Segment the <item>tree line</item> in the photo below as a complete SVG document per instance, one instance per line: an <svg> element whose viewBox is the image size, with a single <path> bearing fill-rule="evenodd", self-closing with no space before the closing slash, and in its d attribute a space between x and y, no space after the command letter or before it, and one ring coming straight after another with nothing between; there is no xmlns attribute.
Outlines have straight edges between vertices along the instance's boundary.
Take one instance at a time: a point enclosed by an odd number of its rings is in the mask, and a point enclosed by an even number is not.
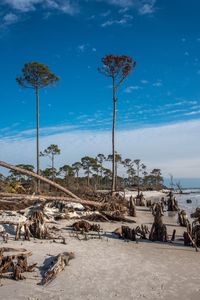
<svg viewBox="0 0 200 300"><path fill-rule="evenodd" d="M107 156L101 153L95 157L87 156L82 157L80 160L71 164L66 164L57 169L55 165L56 156L60 155L61 151L57 144L52 144L40 153L40 157L46 158L50 161L50 166L40 171L40 174L69 188L78 189L84 185L94 189L109 189L112 182L112 169L108 167L113 161L112 153ZM142 190L158 190L163 188L163 178L160 169L154 169L147 173L147 166L139 159L132 160L128 158L123 159L119 153L115 153L115 191L125 189L123 188L137 189L138 193ZM15 192L22 191L26 192L30 189L31 193L34 189L34 179L30 178L15 171L10 170L8 177L0 176L0 181L10 187L10 191ZM21 164L17 166L28 170L34 172L34 166L32 165ZM43 190L48 188L43 186ZM124 174L122 177L119 173Z"/></svg>

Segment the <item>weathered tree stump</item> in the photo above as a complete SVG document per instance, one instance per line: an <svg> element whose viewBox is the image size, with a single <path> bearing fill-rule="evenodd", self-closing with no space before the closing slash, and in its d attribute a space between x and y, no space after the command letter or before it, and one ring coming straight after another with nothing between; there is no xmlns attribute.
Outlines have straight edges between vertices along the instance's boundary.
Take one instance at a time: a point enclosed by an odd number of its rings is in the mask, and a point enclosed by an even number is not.
<svg viewBox="0 0 200 300"><path fill-rule="evenodd" d="M129 206L129 215L133 217L136 217L136 209L135 202L133 198L133 196L130 197Z"/></svg>
<svg viewBox="0 0 200 300"><path fill-rule="evenodd" d="M154 222L152 225L151 231L149 237L150 240L153 241L160 241L165 242L168 240L167 229L165 224L163 224L163 212L162 207L160 203L158 203L154 206L153 213L152 211L154 218Z"/></svg>

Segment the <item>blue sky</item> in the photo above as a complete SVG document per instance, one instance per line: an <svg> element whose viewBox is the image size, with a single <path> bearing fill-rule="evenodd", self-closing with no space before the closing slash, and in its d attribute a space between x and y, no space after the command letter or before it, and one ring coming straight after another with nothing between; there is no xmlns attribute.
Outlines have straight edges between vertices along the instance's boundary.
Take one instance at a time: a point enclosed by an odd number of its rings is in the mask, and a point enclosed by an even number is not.
<svg viewBox="0 0 200 300"><path fill-rule="evenodd" d="M1 72L1 109L0 136L1 142L9 144L1 155L4 159L10 159L13 163L21 162L21 157L5 156L5 151L13 150L12 142L17 139L20 143L29 140L34 137L35 117L35 99L32 91L19 88L15 80L16 76L20 74L24 63L31 61L38 61L47 64L61 79L57 87L44 89L41 93L41 136L52 137L51 141L55 143L55 134L85 132L89 135L107 134L111 128L112 114L112 98L111 81L98 73L97 69L101 64L101 58L106 54L126 54L132 56L137 62L136 68L121 87L118 97L117 127L119 132L142 130L157 127L165 134L168 126L180 126L181 130L173 132L177 140L180 136L180 131L190 127L195 136L199 128L200 106L200 27L199 20L200 2L196 0L156 0L84 0L80 1L56 0L0 0L0 44L1 54L0 58ZM187 174L190 157L196 158L192 150L183 155L182 160L187 161L185 168ZM160 155L159 166L163 166L165 161L161 151ZM149 156L144 153L142 159L154 162ZM191 169L188 176L198 176L197 172ZM131 159L140 154L139 148L135 154L132 144L133 151ZM181 139L179 144L181 148L185 146L185 140ZM178 148L173 154L179 160ZM87 154L80 151L79 156ZM141 147L146 147L145 140ZM185 136L186 140L192 136ZM72 159L69 152L68 159Z"/></svg>

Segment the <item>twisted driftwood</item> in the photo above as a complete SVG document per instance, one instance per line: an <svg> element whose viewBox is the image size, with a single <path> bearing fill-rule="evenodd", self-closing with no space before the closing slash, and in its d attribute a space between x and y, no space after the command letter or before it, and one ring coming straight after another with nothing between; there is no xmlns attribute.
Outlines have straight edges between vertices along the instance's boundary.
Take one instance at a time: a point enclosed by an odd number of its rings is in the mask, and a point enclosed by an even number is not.
<svg viewBox="0 0 200 300"><path fill-rule="evenodd" d="M22 280L26 278L22 275L22 273L27 272L32 272L37 264L29 265L28 266L27 257L33 254L30 252L26 252L26 249L3 248L0 248L0 277L2 277L2 274L10 273L11 271L12 278L16 280ZM10 252L8 251L13 251L20 252L20 253L13 255L14 254L4 256L4 252Z"/></svg>
<svg viewBox="0 0 200 300"><path fill-rule="evenodd" d="M66 265L68 265L69 260L70 260L74 258L74 253L72 252L64 252L54 257L54 258L47 270L44 274L43 278L40 284L43 285L50 283L53 279L55 279L57 274L62 271L63 271Z"/></svg>

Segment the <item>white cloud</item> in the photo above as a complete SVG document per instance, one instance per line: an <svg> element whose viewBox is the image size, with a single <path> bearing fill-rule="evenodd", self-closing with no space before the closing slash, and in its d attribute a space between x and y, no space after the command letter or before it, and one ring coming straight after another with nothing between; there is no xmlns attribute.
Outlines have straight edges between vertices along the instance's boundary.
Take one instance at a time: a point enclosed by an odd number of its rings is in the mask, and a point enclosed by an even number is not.
<svg viewBox="0 0 200 300"><path fill-rule="evenodd" d="M108 11L101 13L100 16L105 17L109 16L111 13L111 11L109 9Z"/></svg>
<svg viewBox="0 0 200 300"><path fill-rule="evenodd" d="M3 3L8 5L13 9L23 13L27 13L27 12L36 10L38 5L40 5L45 9L57 10L67 14L72 15L76 14L78 12L78 8L76 4L75 5L72 1L66 0L3 0Z"/></svg>
<svg viewBox="0 0 200 300"><path fill-rule="evenodd" d="M131 93L135 90L139 90L143 88L142 87L135 85L137 86L129 86L123 91L126 93Z"/></svg>
<svg viewBox="0 0 200 300"><path fill-rule="evenodd" d="M124 25L128 23L126 18L121 18L123 19L115 20L109 20L101 24L101 27L108 27L114 25Z"/></svg>
<svg viewBox="0 0 200 300"><path fill-rule="evenodd" d="M155 6L156 0L148 0L150 1L146 1L146 4L143 0L144 4L140 6L138 10L139 14L144 15L150 15L154 13L156 9L155 10Z"/></svg>
<svg viewBox="0 0 200 300"><path fill-rule="evenodd" d="M170 172L176 177L199 177L200 161L199 155L200 141L199 137L200 125L200 120L157 127L153 127L134 130L125 130L117 131L116 136L116 148L118 152L122 154L123 158L129 157L132 159L141 158L150 169L156 167L161 168L166 178ZM53 143L58 144L61 149L61 155L56 158L57 167L67 163L72 163L78 160L85 155L90 155L94 156L99 153L111 154L111 131L75 131L73 130L41 137L41 150ZM22 137L16 138L8 137L0 139L0 154L1 160L14 164L25 163L35 163L35 139ZM46 161L42 160L42 167L46 167ZM195 147L190 146L195 144Z"/></svg>
<svg viewBox="0 0 200 300"><path fill-rule="evenodd" d="M159 80L154 83L153 84L154 87L161 87L163 85L161 80Z"/></svg>
<svg viewBox="0 0 200 300"><path fill-rule="evenodd" d="M86 48L87 50L88 44L82 44L77 47L80 52L85 52Z"/></svg>
<svg viewBox="0 0 200 300"><path fill-rule="evenodd" d="M149 82L150 81L144 79L140 81L142 84L148 84Z"/></svg>
<svg viewBox="0 0 200 300"><path fill-rule="evenodd" d="M3 25L7 26L8 25L13 24L17 22L18 22L19 18L16 14L10 13L6 14L3 18Z"/></svg>
<svg viewBox="0 0 200 300"><path fill-rule="evenodd" d="M30 11L35 10L35 6L40 3L45 2L42 0L4 0L4 4L5 3L9 5L14 9L18 10L22 12L26 12Z"/></svg>
<svg viewBox="0 0 200 300"><path fill-rule="evenodd" d="M123 14L129 10L129 9L130 8L127 7L119 9L118 13L119 12L121 14Z"/></svg>
<svg viewBox="0 0 200 300"><path fill-rule="evenodd" d="M79 45L78 46L76 50L80 53L83 53L87 51L95 52L98 50L94 47L93 47L88 43L84 43Z"/></svg>
<svg viewBox="0 0 200 300"><path fill-rule="evenodd" d="M190 112L184 114L188 116L200 114L200 110L196 110L194 111L192 111Z"/></svg>
<svg viewBox="0 0 200 300"><path fill-rule="evenodd" d="M127 11L128 9L132 8L136 10L137 10L140 15L152 15L156 10L156 6L155 8L156 2L156 0L103 0L105 1L109 4L121 7L121 8L119 11L119 13L123 13Z"/></svg>
<svg viewBox="0 0 200 300"><path fill-rule="evenodd" d="M107 2L114 5L122 7L129 7L133 5L133 0L106 0L106 2Z"/></svg>

